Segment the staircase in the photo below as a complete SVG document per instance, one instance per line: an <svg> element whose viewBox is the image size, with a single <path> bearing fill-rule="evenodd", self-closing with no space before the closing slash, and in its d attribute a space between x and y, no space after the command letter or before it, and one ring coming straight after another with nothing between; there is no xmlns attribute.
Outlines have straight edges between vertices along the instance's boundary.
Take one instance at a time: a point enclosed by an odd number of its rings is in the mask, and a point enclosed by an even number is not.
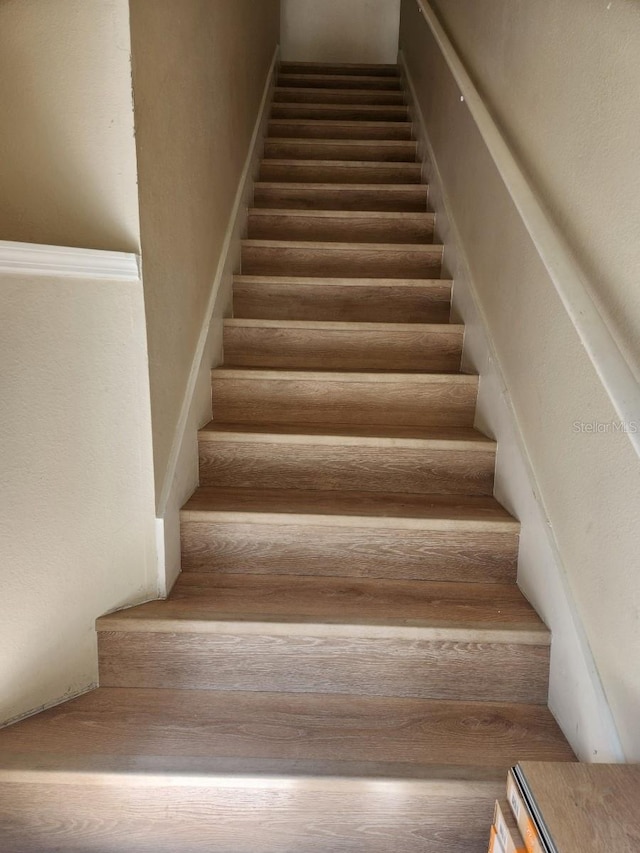
<svg viewBox="0 0 640 853"><path fill-rule="evenodd" d="M99 618L100 689L0 732L0 834L2 850L163 853L474 853L486 850L494 798L502 794L508 766L518 760L572 760L574 756L546 707L550 634L515 585L519 524L492 498L495 444L473 428L478 377L459 372L464 328L449 322L451 282L441 277L443 248L437 241L402 80L396 66L342 66L289 63L282 65L234 293L234 317L224 324L225 365L212 373L214 419L199 435L201 485L182 512L183 572L169 598Z"/></svg>

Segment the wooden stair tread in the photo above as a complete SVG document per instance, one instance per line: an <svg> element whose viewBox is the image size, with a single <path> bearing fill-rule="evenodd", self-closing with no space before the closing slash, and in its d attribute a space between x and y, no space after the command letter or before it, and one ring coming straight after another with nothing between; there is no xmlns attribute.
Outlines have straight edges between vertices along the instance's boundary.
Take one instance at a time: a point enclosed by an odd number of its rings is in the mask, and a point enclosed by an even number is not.
<svg viewBox="0 0 640 853"><path fill-rule="evenodd" d="M465 373L433 373L384 370L369 370L347 371L342 370L324 371L309 369L275 369L255 367L250 368L225 366L212 369L212 377L219 380L274 381L280 382L289 381L295 382L308 380L341 383L376 383L397 386L402 383L409 385L419 384L432 385L456 385L460 387L472 387L477 386L479 376Z"/></svg>
<svg viewBox="0 0 640 853"><path fill-rule="evenodd" d="M343 74L352 74L356 76L372 72L379 76L384 75L394 77L400 77L400 70L397 64L379 63L328 63L304 61L283 61L280 65L280 70L292 73L332 73L332 71Z"/></svg>
<svg viewBox="0 0 640 853"><path fill-rule="evenodd" d="M357 120L357 116L368 117L370 121L400 121L405 122L409 120L409 109L406 104L397 103L381 104L316 103L301 101L275 101L271 110L271 118L307 118L317 118L321 117L342 118L349 115L352 121ZM300 88L297 92L303 92Z"/></svg>
<svg viewBox="0 0 640 853"><path fill-rule="evenodd" d="M279 118L291 115L300 118L308 116L312 118L327 116L339 118L344 117L351 118L366 117L376 120L393 120L400 117L404 122L411 118L404 94L401 90L371 88L371 89L312 87L290 86L277 85L275 89L270 118ZM327 107L325 111L307 110L319 105ZM332 108L353 106L352 110L341 111ZM387 109L388 107L399 108L402 112ZM288 109L292 105L296 106L294 110ZM366 108L374 108L370 113Z"/></svg>
<svg viewBox="0 0 640 853"><path fill-rule="evenodd" d="M285 73L279 72L277 79L277 85L287 87L318 88L358 90L358 89L390 91L402 91L402 83L400 78L386 76L325 74Z"/></svg>
<svg viewBox="0 0 640 853"><path fill-rule="evenodd" d="M422 289L433 287L440 288L444 285L453 285L450 279L400 279L368 278L314 277L292 276L244 275L240 274L234 276L234 283L241 284L274 285L281 285L319 287L317 286L328 287L366 288L375 287L395 289L399 287Z"/></svg>
<svg viewBox="0 0 640 853"><path fill-rule="evenodd" d="M409 193L421 196L427 192L428 184L422 184L358 184L350 183L346 184L334 183L314 183L295 182L295 189L301 190L303 189L319 191L326 189L330 189L334 191L343 191L347 194L354 191L387 192L397 191L402 194ZM291 182L281 181L256 181L253 189L280 189L291 188ZM296 214L299 209L295 209Z"/></svg>
<svg viewBox="0 0 640 853"><path fill-rule="evenodd" d="M340 251L347 249L360 250L371 253L380 254L393 254L420 253L428 255L438 252L442 252L444 248L441 244L410 244L388 243L361 243L353 242L337 243L329 241L320 242L316 241L246 239L242 241L243 246L258 248L280 249L281 250L294 249Z"/></svg>
<svg viewBox="0 0 640 853"><path fill-rule="evenodd" d="M402 161L396 162L382 161L334 160L286 158L270 158L261 162L263 166L296 168L311 167L325 167L332 170L349 169L359 169L366 170L379 168L387 170L402 171L409 173L419 173L421 169L421 163L413 161Z"/></svg>
<svg viewBox="0 0 640 853"><path fill-rule="evenodd" d="M444 335L453 333L462 334L464 329L463 325L451 323L439 323L435 324L421 323L385 323L307 320L300 321L276 319L272 320L233 318L228 318L223 321L225 326L232 328L253 328L293 330L343 331L356 334L360 332L382 332L386 334L397 332L427 333L436 335L440 334Z"/></svg>
<svg viewBox="0 0 640 853"><path fill-rule="evenodd" d="M402 212L332 210L301 210L293 208L261 208L251 207L248 212L250 216L269 218L270 217L294 217L301 220L311 220L315 219L324 220L343 220L347 223L353 220L369 221L374 222L378 221L415 222L434 222L435 214L428 212L414 212L408 211Z"/></svg>
<svg viewBox="0 0 640 853"><path fill-rule="evenodd" d="M304 130L316 128L320 130L326 128L340 128L364 131L368 129L383 130L389 130L395 132L399 131L399 124L405 124L408 131L411 132L413 128L413 122L408 120L404 123L392 122L380 120L365 121L330 119L278 119L270 118L269 123L270 127L276 130L280 127L298 127ZM305 136L299 138L310 138Z"/></svg>
<svg viewBox="0 0 640 853"><path fill-rule="evenodd" d="M572 754L547 708L533 705L307 694L232 692L197 690L102 688L0 731L0 779L13 768L15 773L40 768L97 772L101 765L113 772L135 773L139 765L131 757L146 757L142 773L195 772L204 777L224 773L353 777L428 778L483 779L483 770L506 769L518 760L573 760Z"/></svg>
<svg viewBox="0 0 640 853"><path fill-rule="evenodd" d="M195 520L211 513L241 513L295 515L302 517L334 516L372 519L379 525L382 521L419 520L455 525L459 523L487 529L512 531L519 529L519 524L494 498L483 496L423 495L376 492L349 492L264 489L260 490L242 489L217 489L209 487L198 489L185 505L181 513L184 520Z"/></svg>
<svg viewBox="0 0 640 853"><path fill-rule="evenodd" d="M310 139L306 137L287 137L267 136L265 142L272 143L297 144L304 146L314 147L319 146L329 146L334 144L350 148L358 149L372 147L406 150L408 149L415 150L418 143L414 140L381 139L377 140L361 139L326 138L318 139Z"/></svg>
<svg viewBox="0 0 640 853"><path fill-rule="evenodd" d="M490 584L334 577L296 577L285 575L218 575L214 573L185 573L179 578L168 601L154 601L101 618L98 622L98 630L115 630L124 622L147 620L176 620L194 623L220 621L297 624L302 623L318 623L324 626L337 625L417 629L422 638L440 637L443 629L461 640L465 637L472 640L481 632L486 638L488 630L492 637L503 635L513 642L519 632L526 633L529 640L544 644L548 643L548 631L515 584Z"/></svg>
<svg viewBox="0 0 640 853"><path fill-rule="evenodd" d="M294 438L313 442L332 443L347 440L385 444L413 446L434 446L442 449L489 450L495 450L496 445L494 441L473 428L457 427L442 428L434 427L373 426L369 427L344 424L235 424L211 421L199 431L199 440L204 441L218 441L223 437L243 438L253 440L289 441Z"/></svg>

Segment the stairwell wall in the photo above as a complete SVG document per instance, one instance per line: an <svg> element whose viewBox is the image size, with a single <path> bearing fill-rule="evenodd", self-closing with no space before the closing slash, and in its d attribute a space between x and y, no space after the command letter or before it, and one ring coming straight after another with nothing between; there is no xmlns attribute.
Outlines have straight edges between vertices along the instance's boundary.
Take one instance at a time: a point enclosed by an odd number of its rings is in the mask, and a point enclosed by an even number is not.
<svg viewBox="0 0 640 853"><path fill-rule="evenodd" d="M0 240L133 252L139 251L139 224L131 82L128 0L110 0L104 3L89 3L79 0L4 0L0 5L0 100L4 126L0 138Z"/></svg>
<svg viewBox="0 0 640 853"><path fill-rule="evenodd" d="M627 760L640 760L640 584L637 555L640 551L640 464L626 435L615 427L616 416L474 124L447 67L414 0L403 0L400 42L416 91L449 220L453 222L445 257L456 276L454 307L471 326L468 341L473 342L473 324L481 324L489 340L484 358L468 345L466 367L480 371L479 425L497 431L495 404L500 395L507 401L539 517L538 534L549 532L548 558L532 559L536 544L525 524L519 576L520 585L553 630L556 659L565 663L552 669L550 704L582 759L620 759L616 728ZM472 75L559 226L595 282L602 307L631 363L640 368L638 271L640 264L637 200L639 167L636 143L640 120L633 104L639 84L640 15L631 4L617 3L521 4L438 0L436 6ZM513 509L517 501L508 441L498 464L497 494ZM577 681L571 663L581 644L590 680ZM557 609L554 594L566 588L568 606ZM459 275L461 253L469 275ZM613 732L605 719L610 709L614 723ZM571 629L571 608L577 620Z"/></svg>
<svg viewBox="0 0 640 853"><path fill-rule="evenodd" d="M281 39L283 61L297 61L351 63L373 63L394 64L397 60L400 0L321 0L282 0Z"/></svg>
<svg viewBox="0 0 640 853"><path fill-rule="evenodd" d="M196 429L212 417L208 369L221 358L222 316L230 314L231 269L221 278L217 273L223 254L230 251L226 237L269 71L279 39L280 0L131 0L131 30L137 154L139 181L143 273L149 353L157 510L170 587L178 569L177 508L197 485ZM203 328L211 301L215 301L211 329ZM164 528L164 518L171 503L171 535ZM207 337L203 364L202 337Z"/></svg>
<svg viewBox="0 0 640 853"><path fill-rule="evenodd" d="M0 5L0 105L4 123L0 135L0 402L0 724L91 688L97 681L96 618L104 613L155 596L157 590L151 426L143 293L135 255L140 250L127 0L88 4L82 0L7 0ZM121 263L124 274L112 276Z"/></svg>

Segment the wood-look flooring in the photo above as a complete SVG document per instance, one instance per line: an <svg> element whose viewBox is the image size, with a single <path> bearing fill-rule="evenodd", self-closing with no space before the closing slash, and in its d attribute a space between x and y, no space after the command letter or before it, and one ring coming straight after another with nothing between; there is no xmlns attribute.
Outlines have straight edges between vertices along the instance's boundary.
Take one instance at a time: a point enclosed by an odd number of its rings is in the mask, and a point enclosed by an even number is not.
<svg viewBox="0 0 640 853"><path fill-rule="evenodd" d="M291 62L279 68L264 149L233 286L233 316L224 322L224 363L212 371L213 418L198 434L200 486L181 511L182 574L167 600L150 602L98 618L100 689L0 731L0 847L12 853L294 853L485 853L494 800L503 794L506 771L516 760L571 762L573 755L547 706L551 634L516 586L519 523L493 496L496 442L474 429L478 377L461 371L464 328L451 320L451 289L404 85L398 66Z"/></svg>

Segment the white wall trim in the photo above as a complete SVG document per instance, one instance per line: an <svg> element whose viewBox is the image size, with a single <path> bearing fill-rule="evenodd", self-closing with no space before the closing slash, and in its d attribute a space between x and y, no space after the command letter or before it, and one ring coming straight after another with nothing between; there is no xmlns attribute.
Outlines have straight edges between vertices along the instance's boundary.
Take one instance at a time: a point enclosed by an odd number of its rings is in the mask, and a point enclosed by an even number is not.
<svg viewBox="0 0 640 853"><path fill-rule="evenodd" d="M498 441L495 495L520 520L522 527L517 582L552 631L552 645L549 706L578 756L583 760L623 762L625 757L618 731L605 693L585 630L576 607L560 552L543 502L532 464L493 342L488 334L489 326L480 302L455 217L431 144L411 74L400 50L399 59L411 98L411 106L417 137L425 159L425 177L430 183L429 199L436 211L439 236L445 246L445 259L453 278L453 313L465 322L463 365L468 371L480 373L476 427Z"/></svg>
<svg viewBox="0 0 640 853"><path fill-rule="evenodd" d="M130 253L5 241L0 241L0 274L41 275L55 277L77 277L91 279L108 279L122 281L140 281L139 257L135 254Z"/></svg>
<svg viewBox="0 0 640 853"><path fill-rule="evenodd" d="M423 16L442 54L494 163L568 315L621 421L627 424L640 423L640 385L599 309L593 286L536 192L529 182L468 73L428 0L416 0L419 11ZM638 455L640 455L640 433L628 430L627 435Z"/></svg>
<svg viewBox="0 0 640 853"><path fill-rule="evenodd" d="M229 311L232 277L238 266L240 257L240 241L246 226L247 213L253 192L253 185L262 153L280 50L278 45L272 58L244 166L240 178L212 285L189 375L175 432L157 503L157 535L164 538L163 559L159 561L159 594L166 594L179 573L179 508L198 485L197 449L197 431L211 416L210 369L222 359L221 347L214 327L217 320L221 324L224 313Z"/></svg>

